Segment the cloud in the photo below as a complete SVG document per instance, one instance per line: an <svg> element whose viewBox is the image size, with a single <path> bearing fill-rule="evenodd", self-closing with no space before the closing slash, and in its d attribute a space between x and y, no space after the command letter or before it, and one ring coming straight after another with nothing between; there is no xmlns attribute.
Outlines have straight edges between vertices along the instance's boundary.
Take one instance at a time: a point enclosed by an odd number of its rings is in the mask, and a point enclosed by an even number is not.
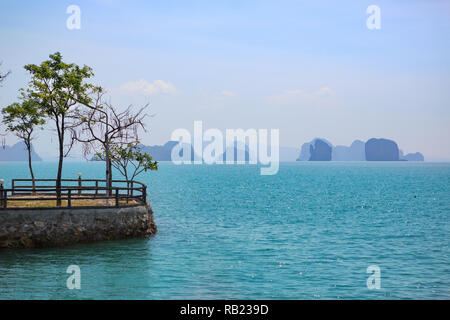
<svg viewBox="0 0 450 320"><path fill-rule="evenodd" d="M319 89L314 93L317 96L328 96L333 94L332 90L328 87L323 87Z"/></svg>
<svg viewBox="0 0 450 320"><path fill-rule="evenodd" d="M221 93L222 96L232 97L236 96L236 93L232 91L228 90L222 90Z"/></svg>
<svg viewBox="0 0 450 320"><path fill-rule="evenodd" d="M166 82L162 80L154 80L153 82L149 82L145 80L141 79L142 80L126 82L118 89L123 92L136 94L149 95L163 94L176 95L177 91L174 85L173 86L170 82Z"/></svg>

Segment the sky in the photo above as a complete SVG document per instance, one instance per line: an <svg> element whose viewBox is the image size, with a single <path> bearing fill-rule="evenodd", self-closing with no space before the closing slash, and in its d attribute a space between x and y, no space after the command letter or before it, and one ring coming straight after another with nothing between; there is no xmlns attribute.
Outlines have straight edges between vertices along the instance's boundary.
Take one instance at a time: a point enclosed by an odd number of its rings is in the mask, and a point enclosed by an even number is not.
<svg viewBox="0 0 450 320"><path fill-rule="evenodd" d="M280 129L280 146L299 148L316 137L322 137L337 145L350 145L356 138L365 141L373 137L393 139L405 153L421 151L428 160L450 160L450 2L437 0L419 1L412 0L296 1L232 1L122 1L108 0L86 1L0 1L0 71L12 71L0 89L0 108L17 101L18 90L26 86L30 78L23 66L30 63L38 64L57 51L61 52L65 61L92 67L95 75L90 81L105 88L112 103L121 109L131 104L137 108L149 102L148 132L142 135L141 141L146 145L164 144L175 129L184 128L192 131L194 120L202 120L204 128L233 129ZM53 130L39 131L34 143L36 151L46 159L57 155L57 145ZM70 15L66 11L70 5L78 5L81 11L81 29L67 29L66 22ZM380 29L370 30L365 23L370 15L365 11L371 4L380 7ZM7 144L16 143L15 137L7 136Z"/></svg>

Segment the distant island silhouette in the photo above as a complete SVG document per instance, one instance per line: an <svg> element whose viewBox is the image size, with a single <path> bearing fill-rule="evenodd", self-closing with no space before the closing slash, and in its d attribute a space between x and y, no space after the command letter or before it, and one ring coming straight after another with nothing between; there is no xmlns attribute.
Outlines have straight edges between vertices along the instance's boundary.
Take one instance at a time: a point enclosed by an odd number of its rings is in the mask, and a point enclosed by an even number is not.
<svg viewBox="0 0 450 320"><path fill-rule="evenodd" d="M420 152L412 153L404 155L402 150L398 149L398 144L392 140L381 138L372 138L365 142L356 139L350 146L333 146L328 140L321 138L315 138L310 142L304 143L301 148L297 161L424 161L424 157Z"/></svg>
<svg viewBox="0 0 450 320"><path fill-rule="evenodd" d="M367 161L399 161L399 149L397 143L391 140L385 139L380 139L372 138L367 141L365 145L365 155Z"/></svg>
<svg viewBox="0 0 450 320"><path fill-rule="evenodd" d="M151 155L154 160L159 161L171 161L171 155L172 149L180 142L174 141L169 141L162 145L158 145L150 146L140 145L141 150ZM219 158L225 161L227 153L230 153L234 151L234 161L238 161L237 160L238 151L243 151L245 156L245 161L249 161L249 154L247 145L242 145L235 142L234 146L227 146L224 152ZM193 147L186 144L183 148L189 148L190 146L191 152L191 161L195 160L194 159L194 151ZM180 155L182 157L182 150Z"/></svg>
<svg viewBox="0 0 450 320"><path fill-rule="evenodd" d="M341 146L343 145L334 146L327 139L321 138L315 138L310 142L304 143L299 150L294 148L280 147L280 161L376 161L424 161L424 156L419 152L404 155L402 150L399 149L397 144L394 140L372 138L365 142L356 139L350 146ZM176 141L169 141L163 145L146 146L142 145L143 150L151 155L155 160L162 161L171 161L171 152L173 147L179 143ZM234 147L236 160L237 150L245 150L245 158L247 162L249 157L247 145L238 145L235 143ZM222 157L225 161L226 153L231 151L232 147L228 146ZM191 158L195 156L191 147ZM294 157L297 153L297 158Z"/></svg>
<svg viewBox="0 0 450 320"><path fill-rule="evenodd" d="M6 145L2 147L0 147L0 161L28 161L28 154L26 146L24 142L19 142L11 146ZM35 152L33 145L31 145L31 160L34 161L42 161L41 157Z"/></svg>
<svg viewBox="0 0 450 320"><path fill-rule="evenodd" d="M303 144L300 149L285 147L280 147L280 161L425 161L424 156L419 152L404 154L395 141L387 139L379 139L373 138L365 142L356 139L350 146L339 145L335 146L325 138L316 138L311 141ZM140 147L142 151L151 155L154 160L159 161L171 161L171 153L174 146L178 145L178 141L169 141L162 145L156 145L148 146L141 144ZM23 142L19 142L11 146L0 147L0 161L27 161L27 153L26 148ZM245 154L245 160L249 161L249 153L247 145L239 145L235 143L234 148L234 160L236 160L238 150L243 150ZM32 146L32 161L42 161L41 157L36 153ZM228 146L221 157L225 161L227 152L232 152L233 146ZM191 146L191 160L194 160L194 152ZM89 160L98 160L94 157Z"/></svg>

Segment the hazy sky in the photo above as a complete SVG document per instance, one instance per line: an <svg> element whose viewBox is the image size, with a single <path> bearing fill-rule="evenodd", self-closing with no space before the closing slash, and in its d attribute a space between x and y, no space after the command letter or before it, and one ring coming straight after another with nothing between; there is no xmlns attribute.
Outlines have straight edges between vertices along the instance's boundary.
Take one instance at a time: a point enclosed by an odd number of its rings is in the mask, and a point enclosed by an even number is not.
<svg viewBox="0 0 450 320"><path fill-rule="evenodd" d="M378 1L324 1L192 1L8 1L2 0L0 6L0 58L2 71L13 71L0 89L0 107L16 101L18 88L25 86L29 78L23 66L29 63L40 63L52 53L60 51L66 61L89 65L94 69L95 78L91 81L108 89L112 102L118 106L151 104L150 112L155 115L147 120L150 132L141 139L146 144L163 144L177 127L192 130L194 120L202 120L205 128L280 128L280 145L296 147L316 137L325 137L335 145L350 145L354 139L366 140L372 137L393 138L406 153L420 151L429 159L450 157L450 1ZM45 157L56 155L56 139L48 132L41 132L35 143L36 150ZM66 27L67 7L74 4L81 8L81 30L70 30ZM381 10L381 30L369 30L366 25L368 5L377 4ZM7 143L16 142L10 136Z"/></svg>

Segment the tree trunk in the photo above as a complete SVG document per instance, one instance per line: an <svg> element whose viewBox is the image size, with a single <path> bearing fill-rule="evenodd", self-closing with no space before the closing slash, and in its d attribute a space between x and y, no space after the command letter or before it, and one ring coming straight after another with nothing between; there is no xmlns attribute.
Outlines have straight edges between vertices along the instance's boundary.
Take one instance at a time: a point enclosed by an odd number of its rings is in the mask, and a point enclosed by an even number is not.
<svg viewBox="0 0 450 320"><path fill-rule="evenodd" d="M31 156L31 145L29 144L27 144L28 158L28 163L31 177L32 181L32 194L34 195L36 193L35 188L36 188L35 183L35 179L32 167Z"/></svg>
<svg viewBox="0 0 450 320"><path fill-rule="evenodd" d="M110 163L108 152L106 152L106 176L105 185L106 191L105 189L106 200L106 204L108 207L109 203L109 198L111 195L111 193L110 184L109 184L111 172L110 173L109 161Z"/></svg>
<svg viewBox="0 0 450 320"><path fill-rule="evenodd" d="M110 196L112 195L111 189L112 187L112 182L111 184L112 177L111 166L111 162L108 155L107 154L106 161L106 179L105 183L107 190L107 195Z"/></svg>
<svg viewBox="0 0 450 320"><path fill-rule="evenodd" d="M57 206L60 207L61 205L61 183L62 175L63 159L64 155L63 144L63 140L61 139L59 139L59 159L57 176L56 185L56 186Z"/></svg>
<svg viewBox="0 0 450 320"><path fill-rule="evenodd" d="M112 165L110 159L109 162L109 173L110 173L109 175L108 186L111 191L112 187Z"/></svg>
<svg viewBox="0 0 450 320"><path fill-rule="evenodd" d="M126 202L128 205L129 200L128 202L129 198L128 200L129 194L129 181L126 169L125 170L125 176L127 188L127 193Z"/></svg>
<svg viewBox="0 0 450 320"><path fill-rule="evenodd" d="M107 189L106 194L107 192L107 197L111 197L111 193L112 183L111 184L112 178L111 165L109 149L109 138L108 131L109 119L107 111L105 114L106 119L105 138L105 146L106 166L106 179L105 184Z"/></svg>
<svg viewBox="0 0 450 320"><path fill-rule="evenodd" d="M111 183L110 185L111 177L111 172L110 159L109 148L108 131L107 133L108 128L106 128L105 137L105 160L106 172L105 183L106 191L105 189L106 200L106 204L108 207L109 203L109 198L111 195ZM108 123L108 117L106 114L106 120Z"/></svg>

